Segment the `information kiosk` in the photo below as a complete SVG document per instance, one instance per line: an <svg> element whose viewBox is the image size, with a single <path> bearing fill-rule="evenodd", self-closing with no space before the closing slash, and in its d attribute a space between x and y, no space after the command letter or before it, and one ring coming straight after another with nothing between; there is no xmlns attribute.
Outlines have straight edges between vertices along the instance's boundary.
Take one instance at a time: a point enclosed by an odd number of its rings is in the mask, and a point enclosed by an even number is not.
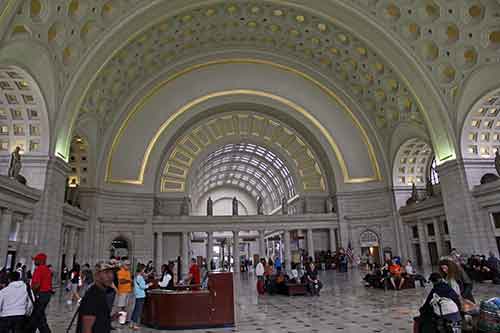
<svg viewBox="0 0 500 333"><path fill-rule="evenodd" d="M214 272L209 274L208 281L208 289L204 290L183 290L171 291L156 289L148 291L143 313L142 322L146 326L157 329L188 329L222 327L230 327L234 326L234 307L233 274L229 272Z"/></svg>

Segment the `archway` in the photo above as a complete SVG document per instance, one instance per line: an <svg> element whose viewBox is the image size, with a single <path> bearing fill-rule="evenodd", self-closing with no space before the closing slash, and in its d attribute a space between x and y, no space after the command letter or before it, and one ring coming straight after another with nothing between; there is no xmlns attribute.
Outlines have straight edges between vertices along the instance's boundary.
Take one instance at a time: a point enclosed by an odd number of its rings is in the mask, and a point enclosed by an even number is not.
<svg viewBox="0 0 500 333"><path fill-rule="evenodd" d="M125 257L130 258L131 256L131 250L129 242L126 238L119 236L112 240L109 249L110 253L109 251L110 258L120 259Z"/></svg>
<svg viewBox="0 0 500 333"><path fill-rule="evenodd" d="M373 263L381 265L380 241L378 235L374 232L370 230L366 230L360 234L359 239L360 246L361 250L361 255L363 258L367 258L367 264L371 264L373 259Z"/></svg>
<svg viewBox="0 0 500 333"><path fill-rule="evenodd" d="M17 147L21 147L22 161L23 167L21 173L27 180L28 185L43 190L45 177L45 165L39 161L41 156L48 156L50 141L50 131L45 101L38 85L32 77L22 69L16 66L0 66L0 172L6 175L9 166L10 154Z"/></svg>
<svg viewBox="0 0 500 333"><path fill-rule="evenodd" d="M461 130L461 151L468 182L470 187L480 184L480 179L487 173L497 174L494 166L494 162L496 151L500 152L500 90L497 89L480 98L473 106L467 115Z"/></svg>

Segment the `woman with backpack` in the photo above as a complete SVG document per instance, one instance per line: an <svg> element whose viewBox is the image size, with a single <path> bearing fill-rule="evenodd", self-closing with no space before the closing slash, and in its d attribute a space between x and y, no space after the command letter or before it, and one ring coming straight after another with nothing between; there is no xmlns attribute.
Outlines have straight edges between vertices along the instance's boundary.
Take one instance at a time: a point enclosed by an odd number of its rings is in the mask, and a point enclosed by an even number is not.
<svg viewBox="0 0 500 333"><path fill-rule="evenodd" d="M433 288L429 294L424 304L420 309L420 317L414 319L418 328L414 331L425 333L452 332L456 329L460 329L461 313L460 315L461 304L460 297L442 277L440 273L432 273L429 278L430 282L433 284Z"/></svg>

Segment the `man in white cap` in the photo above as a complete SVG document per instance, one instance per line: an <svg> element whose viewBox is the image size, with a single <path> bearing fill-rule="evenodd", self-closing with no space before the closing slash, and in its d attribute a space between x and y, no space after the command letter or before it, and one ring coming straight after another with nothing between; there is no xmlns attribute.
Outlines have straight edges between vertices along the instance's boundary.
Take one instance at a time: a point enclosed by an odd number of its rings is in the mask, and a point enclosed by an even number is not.
<svg viewBox="0 0 500 333"><path fill-rule="evenodd" d="M115 267L109 263L101 262L95 266L95 283L91 286L82 299L80 306L76 333L109 333L111 330L111 321L118 319L118 314L111 315L111 310L107 303L106 296L106 290L112 287Z"/></svg>

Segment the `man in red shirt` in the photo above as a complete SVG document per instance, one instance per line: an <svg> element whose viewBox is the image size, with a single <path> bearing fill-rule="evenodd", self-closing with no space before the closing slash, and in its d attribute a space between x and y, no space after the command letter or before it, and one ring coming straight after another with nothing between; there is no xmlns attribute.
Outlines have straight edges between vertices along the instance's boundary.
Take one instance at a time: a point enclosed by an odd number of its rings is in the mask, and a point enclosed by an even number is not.
<svg viewBox="0 0 500 333"><path fill-rule="evenodd" d="M189 269L189 280L188 280L191 285L199 285L201 282L201 275L200 270L195 258L193 258L192 261L191 265ZM195 288L193 288L193 290L197 289L197 287Z"/></svg>
<svg viewBox="0 0 500 333"><path fill-rule="evenodd" d="M46 265L47 255L43 253L39 253L33 258L36 268L33 274L31 286L36 296L35 304L32 316L32 328L36 332L37 328L40 333L50 333L51 331L47 323L46 315L45 311L48 304L49 304L52 293L52 273Z"/></svg>

